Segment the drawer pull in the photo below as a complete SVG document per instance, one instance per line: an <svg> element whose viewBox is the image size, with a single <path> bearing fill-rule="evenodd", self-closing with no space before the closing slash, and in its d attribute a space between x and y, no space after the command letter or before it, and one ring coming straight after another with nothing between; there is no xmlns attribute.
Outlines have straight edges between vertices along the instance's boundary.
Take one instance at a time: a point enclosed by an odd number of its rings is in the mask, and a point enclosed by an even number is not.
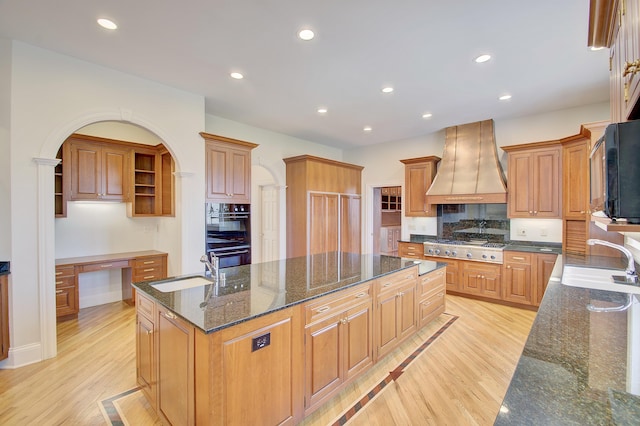
<svg viewBox="0 0 640 426"><path fill-rule="evenodd" d="M143 272L149 272L154 270L154 268L150 268L148 269L144 269Z"/></svg>
<svg viewBox="0 0 640 426"><path fill-rule="evenodd" d="M386 283L382 286L384 287L388 287L392 285L392 283Z"/></svg>
<svg viewBox="0 0 640 426"><path fill-rule="evenodd" d="M358 294L354 297L357 298L361 298L366 296L367 294L368 293L363 292Z"/></svg>
<svg viewBox="0 0 640 426"><path fill-rule="evenodd" d="M415 251L415 247L410 246L406 248L409 250L410 251Z"/></svg>
<svg viewBox="0 0 640 426"><path fill-rule="evenodd" d="M423 301L423 306L427 306L431 304L433 302L429 301L425 301L424 303Z"/></svg>
<svg viewBox="0 0 640 426"><path fill-rule="evenodd" d="M319 313L322 313L327 311L331 308L329 306L325 306L320 308L315 312Z"/></svg>
<svg viewBox="0 0 640 426"><path fill-rule="evenodd" d="M56 285L63 284L63 281L56 281L55 285L56 283Z"/></svg>
<svg viewBox="0 0 640 426"><path fill-rule="evenodd" d="M113 264L103 264L105 265L100 265L101 268L109 268L113 266Z"/></svg>
<svg viewBox="0 0 640 426"><path fill-rule="evenodd" d="M164 313L164 316L168 319L176 319L177 317L174 313L167 311L169 312Z"/></svg>
<svg viewBox="0 0 640 426"><path fill-rule="evenodd" d="M148 279L154 278L155 276L156 275L152 275L148 276L144 276L143 279L147 280Z"/></svg>
<svg viewBox="0 0 640 426"><path fill-rule="evenodd" d="M61 272L56 272L55 275L58 276L56 275L61 275L64 273L60 271Z"/></svg>
<svg viewBox="0 0 640 426"><path fill-rule="evenodd" d="M153 260L150 261L145 261L142 263L146 265L148 264L152 264L156 262Z"/></svg>
<svg viewBox="0 0 640 426"><path fill-rule="evenodd" d="M63 293L63 290L56 290L56 294L60 294Z"/></svg>
<svg viewBox="0 0 640 426"><path fill-rule="evenodd" d="M525 260L525 258L523 257L517 256L513 256L512 259L517 260Z"/></svg>

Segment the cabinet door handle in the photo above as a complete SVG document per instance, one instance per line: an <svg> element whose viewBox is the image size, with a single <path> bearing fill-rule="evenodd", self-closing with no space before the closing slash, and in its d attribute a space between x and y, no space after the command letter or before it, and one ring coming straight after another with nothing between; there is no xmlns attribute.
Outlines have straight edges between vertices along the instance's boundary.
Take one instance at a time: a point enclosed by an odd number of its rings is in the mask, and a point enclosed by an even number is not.
<svg viewBox="0 0 640 426"><path fill-rule="evenodd" d="M346 318L342 318L340 322L344 325L346 325L348 321Z"/></svg>
<svg viewBox="0 0 640 426"><path fill-rule="evenodd" d="M317 313L322 313L327 311L331 308L328 306L324 306L316 310Z"/></svg>
<svg viewBox="0 0 640 426"><path fill-rule="evenodd" d="M511 269L511 266L509 265L508 264L506 268L508 269Z"/></svg>
<svg viewBox="0 0 640 426"><path fill-rule="evenodd" d="M168 319L175 319L178 317L175 314L169 311L168 311L164 313L164 316Z"/></svg>
<svg viewBox="0 0 640 426"><path fill-rule="evenodd" d="M147 330L146 333L148 335L150 335L154 332L151 330Z"/></svg>

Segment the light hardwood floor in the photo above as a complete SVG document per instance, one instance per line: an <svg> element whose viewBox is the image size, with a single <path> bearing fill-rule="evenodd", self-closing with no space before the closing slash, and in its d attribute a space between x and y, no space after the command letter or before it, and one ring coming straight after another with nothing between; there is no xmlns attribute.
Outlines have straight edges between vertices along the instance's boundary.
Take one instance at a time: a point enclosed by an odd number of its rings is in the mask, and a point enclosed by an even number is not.
<svg viewBox="0 0 640 426"><path fill-rule="evenodd" d="M392 369L452 316L459 316L456 321L405 369L405 373L385 388L351 419L350 425L492 425L497 413L535 316L534 312L453 296L447 296L447 312L392 354L380 368L355 382L304 421L304 425L330 425L376 382L387 367ZM0 425L105 425L105 420L99 408L99 402L136 386L135 379L135 309L120 302L81 310L78 320L65 322L58 325L58 357L14 370L0 370ZM129 424L144 425L157 423L142 406L143 399L133 396L129 402L137 418Z"/></svg>

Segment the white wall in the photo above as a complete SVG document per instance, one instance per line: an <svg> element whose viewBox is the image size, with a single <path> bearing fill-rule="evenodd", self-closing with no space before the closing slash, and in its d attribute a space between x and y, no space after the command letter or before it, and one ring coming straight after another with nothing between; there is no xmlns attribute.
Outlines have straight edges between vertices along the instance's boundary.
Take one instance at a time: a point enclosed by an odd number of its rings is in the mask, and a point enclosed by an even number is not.
<svg viewBox="0 0 640 426"><path fill-rule="evenodd" d="M11 124L10 128L11 186L11 229L12 291L10 300L11 348L9 360L2 362L0 366L13 366L38 361L55 353L55 299L54 286L55 230L53 214L53 168L36 164L34 158L55 158L57 150L67 136L82 127L95 121L120 120L134 123L149 130L163 140L176 161L177 178L176 216L157 236L153 248L169 252L170 269L176 272L196 270L202 249L204 220L201 207L204 202L204 142L198 133L204 129L204 101L202 97L17 42L13 42L9 60L6 51L2 51L2 61L11 61ZM69 248L58 248L62 252L82 251L79 247Z"/></svg>
<svg viewBox="0 0 640 426"><path fill-rule="evenodd" d="M11 113L10 109L11 103L11 44L8 40L0 38L0 261L6 261L10 260L11 223L10 180L10 173L11 169L10 158L10 125Z"/></svg>
<svg viewBox="0 0 640 426"><path fill-rule="evenodd" d="M372 188L386 184L395 184L404 186L404 164L399 161L403 159L435 155L442 158L445 137L444 130L415 138L384 143L373 146L351 149L344 152L344 161L364 166L362 183L365 206L365 231L363 247L372 248L371 206ZM494 128L498 153L503 169L506 170L506 152L500 149L500 146L564 138L579 133L581 124L609 119L609 102L551 112L538 115L506 120L494 120ZM512 239L522 239L536 241L560 242L562 237L562 220L547 220L513 219L511 223ZM436 235L436 218L402 218L402 238L406 239L411 234ZM514 236L514 229L525 227L528 232L526 237ZM544 232L546 236L539 235Z"/></svg>

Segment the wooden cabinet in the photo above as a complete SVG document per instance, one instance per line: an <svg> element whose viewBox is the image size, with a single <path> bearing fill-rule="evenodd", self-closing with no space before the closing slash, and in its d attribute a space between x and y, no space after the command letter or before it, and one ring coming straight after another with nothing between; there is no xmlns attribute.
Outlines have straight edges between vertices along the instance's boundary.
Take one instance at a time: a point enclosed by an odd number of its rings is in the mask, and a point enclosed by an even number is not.
<svg viewBox="0 0 640 426"><path fill-rule="evenodd" d="M458 292L462 291L462 286L460 276L460 264L466 262L453 259L446 259L435 257L425 256L424 259L436 262L442 262L447 264L445 275L445 279L446 289L449 292Z"/></svg>
<svg viewBox="0 0 640 426"><path fill-rule="evenodd" d="M401 211L402 205L402 188L398 186L392 187L381 187L381 212L397 212Z"/></svg>
<svg viewBox="0 0 640 426"><path fill-rule="evenodd" d="M312 411L342 388L345 383L373 364L373 326L371 286L366 284L340 294L327 296L305 305L305 411Z"/></svg>
<svg viewBox="0 0 640 426"><path fill-rule="evenodd" d="M421 243L414 243L402 241L398 243L398 256L407 258L424 259L424 245Z"/></svg>
<svg viewBox="0 0 640 426"><path fill-rule="evenodd" d="M287 180L287 257L294 257L334 250L356 253L361 252L361 173L362 167L307 155L285 159Z"/></svg>
<svg viewBox="0 0 640 426"><path fill-rule="evenodd" d="M502 280L501 271L501 265L468 261L462 263L461 273L462 283L462 291L469 294L494 299L502 299L502 295L501 284Z"/></svg>
<svg viewBox="0 0 640 426"><path fill-rule="evenodd" d="M175 168L172 156L161 146L152 149L135 148L133 152L133 166L132 170L133 196L128 209L128 215L132 217L141 216L174 216L174 199L173 195L175 186L173 174Z"/></svg>
<svg viewBox="0 0 640 426"><path fill-rule="evenodd" d="M130 149L116 145L95 141L99 138L72 135L65 143L69 143L70 157L70 188L69 201L84 200L129 201L130 197L128 173L130 157Z"/></svg>
<svg viewBox="0 0 640 426"><path fill-rule="evenodd" d="M532 304L533 300L532 271L532 253L504 251L503 278L503 300L526 305Z"/></svg>
<svg viewBox="0 0 640 426"><path fill-rule="evenodd" d="M195 425L194 370L194 328L172 312L161 305L156 305L156 322L157 332L156 336L157 354L157 411L166 422L175 425Z"/></svg>
<svg viewBox="0 0 640 426"><path fill-rule="evenodd" d="M437 215L437 206L427 204L426 197L426 193L430 186L435 176L437 169L437 164L441 159L436 156L423 157L401 160L400 161L405 164L405 202L404 215L410 217L425 217Z"/></svg>
<svg viewBox="0 0 640 426"><path fill-rule="evenodd" d="M532 275L533 291L533 304L539 307L550 278L557 259L557 255L548 253L537 253L533 259L533 266L534 266Z"/></svg>
<svg viewBox="0 0 640 426"><path fill-rule="evenodd" d="M417 315L417 327L419 329L428 324L439 315L445 311L445 280L446 270L442 268L419 277L417 298L418 302Z"/></svg>
<svg viewBox="0 0 640 426"><path fill-rule="evenodd" d="M206 199L211 202L247 204L251 203L251 150L259 145L256 144L206 133L199 133L205 140L206 182Z"/></svg>
<svg viewBox="0 0 640 426"><path fill-rule="evenodd" d="M131 282L159 280L167 277L167 254L163 254L159 255L154 255L137 257L131 260ZM130 286L123 286L123 300L137 300L136 297L135 289L129 285Z"/></svg>
<svg viewBox="0 0 640 426"><path fill-rule="evenodd" d="M66 265L64 266L56 266L55 273L56 295L56 316L59 321L69 317L76 317L79 310L79 297L77 276L73 265Z"/></svg>
<svg viewBox="0 0 640 426"><path fill-rule="evenodd" d="M415 332L417 328L417 267L409 270L403 271L375 280L376 291L375 314L375 358L379 359L391 351L407 337Z"/></svg>
<svg viewBox="0 0 640 426"><path fill-rule="evenodd" d="M0 275L0 360L8 359L9 345L10 347L9 326L9 321L8 310L9 306L8 299L8 275Z"/></svg>
<svg viewBox="0 0 640 426"><path fill-rule="evenodd" d="M386 226L380 228L380 254L393 256L397 256L399 253L399 241L401 237L401 226Z"/></svg>
<svg viewBox="0 0 640 426"><path fill-rule="evenodd" d="M509 186L508 199L508 217L513 218L561 218L561 147L557 141L553 141L513 146L505 146L501 148L508 152L508 182Z"/></svg>
<svg viewBox="0 0 640 426"><path fill-rule="evenodd" d="M137 382L153 409L157 409L157 371L155 339L156 327L156 310L155 303L145 296L138 294L136 300L136 374Z"/></svg>
<svg viewBox="0 0 640 426"><path fill-rule="evenodd" d="M69 177L70 171L68 166L70 163L70 153L68 144L63 144L59 149L56 158L60 159L60 163L55 166L54 171L54 209L55 217L66 217L67 213L67 203L70 189L69 182Z"/></svg>

